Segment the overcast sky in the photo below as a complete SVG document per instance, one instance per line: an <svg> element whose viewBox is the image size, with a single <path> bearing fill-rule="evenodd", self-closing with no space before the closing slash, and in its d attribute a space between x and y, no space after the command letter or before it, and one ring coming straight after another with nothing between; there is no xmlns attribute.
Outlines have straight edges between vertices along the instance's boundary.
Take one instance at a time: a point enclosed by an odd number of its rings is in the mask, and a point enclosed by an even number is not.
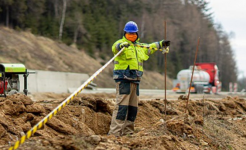
<svg viewBox="0 0 246 150"><path fill-rule="evenodd" d="M231 32L232 32L236 35L234 37L230 39L232 48L234 50L235 58L239 72L239 77L243 77L243 72L245 77L246 77L246 0L206 0L211 4L209 5L211 8L211 12L214 12L213 16L215 21L215 23L220 23L222 26L225 32L229 34Z"/></svg>

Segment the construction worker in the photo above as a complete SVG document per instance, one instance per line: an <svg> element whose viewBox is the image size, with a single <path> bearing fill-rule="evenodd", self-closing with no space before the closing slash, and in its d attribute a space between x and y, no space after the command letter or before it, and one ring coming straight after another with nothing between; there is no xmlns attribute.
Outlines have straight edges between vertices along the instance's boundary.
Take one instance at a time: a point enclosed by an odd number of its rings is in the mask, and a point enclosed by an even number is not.
<svg viewBox="0 0 246 150"><path fill-rule="evenodd" d="M114 63L113 79L115 80L116 84L116 104L113 113L110 128L109 135L121 136L131 134L134 132L134 122L136 118L138 109L139 93L139 86L140 80L143 74L143 62L148 60L150 54L153 54L156 50L168 47L170 45L170 41L164 40L156 42L150 44L140 43L138 36L138 27L136 23L132 21L126 23L124 30L124 34L123 38L115 42L112 47L112 51L114 55L118 53L122 48L124 48L123 52L115 58ZM168 50L164 49L163 50L164 53L168 53Z"/></svg>

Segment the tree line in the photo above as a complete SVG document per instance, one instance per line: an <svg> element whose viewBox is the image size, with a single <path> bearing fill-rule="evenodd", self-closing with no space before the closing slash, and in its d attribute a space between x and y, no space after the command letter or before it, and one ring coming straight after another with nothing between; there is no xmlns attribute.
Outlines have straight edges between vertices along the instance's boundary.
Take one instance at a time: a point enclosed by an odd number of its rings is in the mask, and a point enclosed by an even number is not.
<svg viewBox="0 0 246 150"><path fill-rule="evenodd" d="M112 57L111 48L114 42L123 36L123 29L126 22L130 20L134 21L138 24L140 41L146 43L150 43L164 39L164 21L167 21L167 39L171 41L170 52L167 56L167 70L169 78L176 78L177 73L182 69L187 68L194 62L196 47L198 38L200 37L200 44L197 58L197 62L215 62L218 66L222 83L224 88L228 89L229 82L236 82L237 78L237 70L234 55L229 40L229 35L223 31L221 25L214 23L211 12L206 1L202 0L133 0L124 0L120 1L110 0L0 0L0 24L18 30L29 30L35 34L44 36L75 46L80 50L87 52L91 56L95 58L99 58L105 62ZM156 71L163 73L164 69L164 58L160 52L156 52L145 64L145 69Z"/></svg>

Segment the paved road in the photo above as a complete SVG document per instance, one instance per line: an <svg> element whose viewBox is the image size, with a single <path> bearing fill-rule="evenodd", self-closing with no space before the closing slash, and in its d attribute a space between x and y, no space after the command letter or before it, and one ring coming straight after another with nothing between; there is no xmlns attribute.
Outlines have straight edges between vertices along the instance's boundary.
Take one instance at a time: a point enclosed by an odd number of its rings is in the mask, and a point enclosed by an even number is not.
<svg viewBox="0 0 246 150"><path fill-rule="evenodd" d="M233 96L238 96L241 98L246 98L246 94L238 92L239 93L234 94L227 92L221 92L218 94L190 94L190 99L203 99L203 95L205 99L219 99L227 97L225 96L230 96L235 97ZM152 89L140 89L140 99L164 99L164 90ZM96 88L98 89L90 90L83 90L82 93L110 93L114 94L116 92L114 88ZM167 99L170 100L177 100L180 95L188 95L185 93L176 93L171 90L167 90L166 93Z"/></svg>

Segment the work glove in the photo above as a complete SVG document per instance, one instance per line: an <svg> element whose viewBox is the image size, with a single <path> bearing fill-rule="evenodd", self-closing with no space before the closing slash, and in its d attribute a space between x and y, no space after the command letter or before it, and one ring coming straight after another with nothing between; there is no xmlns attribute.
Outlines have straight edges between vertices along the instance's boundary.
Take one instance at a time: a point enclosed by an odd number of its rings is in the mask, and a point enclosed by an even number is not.
<svg viewBox="0 0 246 150"><path fill-rule="evenodd" d="M170 41L164 40L163 40L159 42L160 44L161 49L162 47L162 54L169 53L169 51Z"/></svg>
<svg viewBox="0 0 246 150"><path fill-rule="evenodd" d="M169 53L169 47L164 48L163 46L162 50L162 54Z"/></svg>
<svg viewBox="0 0 246 150"><path fill-rule="evenodd" d="M121 49L124 47L128 48L130 45L128 42L122 42L122 44L121 42L119 46L120 48Z"/></svg>
<svg viewBox="0 0 246 150"><path fill-rule="evenodd" d="M160 46L162 47L166 47L170 46L170 41L166 40L162 40L161 42L160 40Z"/></svg>

